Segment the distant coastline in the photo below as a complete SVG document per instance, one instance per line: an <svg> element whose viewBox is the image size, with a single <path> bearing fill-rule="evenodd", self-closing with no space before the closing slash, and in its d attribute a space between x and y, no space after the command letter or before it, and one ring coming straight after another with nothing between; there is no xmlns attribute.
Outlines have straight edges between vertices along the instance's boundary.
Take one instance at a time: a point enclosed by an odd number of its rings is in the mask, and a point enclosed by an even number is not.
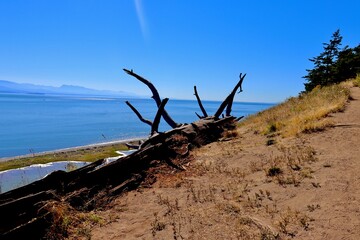
<svg viewBox="0 0 360 240"><path fill-rule="evenodd" d="M133 93L121 91L100 90L88 88L80 86L68 85L63 85L59 87L48 86L40 85L25 83L18 83L5 80L0 80L0 93L21 94L43 95L58 96L80 96L103 97L114 97L119 98L130 97L134 98L139 96Z"/></svg>

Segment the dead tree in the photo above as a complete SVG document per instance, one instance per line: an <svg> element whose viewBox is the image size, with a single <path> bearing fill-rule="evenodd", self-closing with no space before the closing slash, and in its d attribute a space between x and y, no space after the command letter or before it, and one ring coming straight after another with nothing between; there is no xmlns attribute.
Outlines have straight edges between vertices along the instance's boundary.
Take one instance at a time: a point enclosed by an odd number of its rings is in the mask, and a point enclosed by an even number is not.
<svg viewBox="0 0 360 240"><path fill-rule="evenodd" d="M228 96L222 103L217 111L214 116L216 119L219 118L220 114L224 111L225 107L227 108L226 111L226 116L230 116L232 108L233 100L238 88L240 88L240 92L242 92L242 83L246 75L245 73L243 77L241 73L240 72L239 80L238 84L235 86L233 90Z"/></svg>
<svg viewBox="0 0 360 240"><path fill-rule="evenodd" d="M143 83L148 86L152 93L153 94L152 97L155 101L158 107L160 106L162 100L161 99L159 94L157 90L151 82L133 72L132 70L123 69L126 73L134 77ZM180 125L174 121L165 110L162 113L162 115L165 121L173 128L174 128Z"/></svg>
<svg viewBox="0 0 360 240"><path fill-rule="evenodd" d="M158 129L162 113L165 111L165 106L169 99L168 98L164 98L166 99L162 100L154 119L154 123L152 125L151 131L151 135L153 135L157 133L158 133Z"/></svg>
<svg viewBox="0 0 360 240"><path fill-rule="evenodd" d="M164 108L168 99L161 100L159 95L153 84L131 71L124 71L138 79L149 87L158 106L158 110L153 121L144 119L138 111L127 101L127 104L139 118L142 122L151 126L151 136L139 145L139 150L130 155L126 156L108 164L104 164L105 160L101 159L86 166L71 172L57 171L38 181L14 190L0 194L0 239L42 239L57 216L52 209L56 208L56 204L67 204L78 211L88 211L106 204L118 195L136 188L142 184L152 184L156 179L156 167L170 166L171 172L175 169L180 171L184 170L183 164L190 160L189 155L191 149L219 140L222 136L223 132L235 128L238 118L230 116L234 96L238 89L242 90L241 85L245 76L240 75L240 80L228 97L223 101L214 116L207 116L206 110L202 110L204 117L190 124L179 124L173 121ZM174 128L161 134L158 129L161 117ZM226 107L226 116L219 118ZM199 105L202 106L200 98L197 97Z"/></svg>
<svg viewBox="0 0 360 240"><path fill-rule="evenodd" d="M200 108L203 114L203 117L202 117L196 113L195 113L200 119L206 117L208 117L208 115L204 107L203 106L199 96L197 92L197 89L195 85L194 88L194 95L195 95Z"/></svg>
<svg viewBox="0 0 360 240"><path fill-rule="evenodd" d="M217 120L226 108L226 117L231 116L232 107L234 98L238 88L239 89L239 93L243 91L242 86L243 81L247 74L242 75L242 73L240 73L238 82L232 91L227 97L221 104L216 112L213 117ZM152 93L152 97L155 101L159 108L162 101L158 92L154 85L149 81L139 75L135 73L131 70L123 69L126 73L134 77L148 86ZM208 117L208 114L204 107L198 94L196 86L194 86L194 95L195 95L200 108L202 112L203 116L198 115L200 114L195 113L200 119ZM173 128L179 127L181 124L176 123L169 115L165 109L162 113L164 120ZM143 118L139 112L126 100L127 105L133 110L140 120L151 126L152 122ZM239 121L243 116L238 118Z"/></svg>
<svg viewBox="0 0 360 240"><path fill-rule="evenodd" d="M133 106L132 105L129 101L124 102L128 105L137 116L141 121L151 126L153 125L153 122L147 119L144 119L141 114L137 111L137 109Z"/></svg>

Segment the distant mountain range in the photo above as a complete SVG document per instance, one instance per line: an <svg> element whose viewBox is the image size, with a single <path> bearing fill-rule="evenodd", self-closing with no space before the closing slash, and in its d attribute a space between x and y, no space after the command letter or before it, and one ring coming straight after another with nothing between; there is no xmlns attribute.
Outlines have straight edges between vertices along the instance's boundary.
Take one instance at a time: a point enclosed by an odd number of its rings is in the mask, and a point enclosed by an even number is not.
<svg viewBox="0 0 360 240"><path fill-rule="evenodd" d="M0 93L13 93L32 94L36 94L59 95L73 95L82 96L105 97L117 97L121 98L126 97L137 97L136 94L120 91L97 90L83 87L79 86L67 85L63 85L59 87L46 86L24 83L17 83L9 81L0 80Z"/></svg>

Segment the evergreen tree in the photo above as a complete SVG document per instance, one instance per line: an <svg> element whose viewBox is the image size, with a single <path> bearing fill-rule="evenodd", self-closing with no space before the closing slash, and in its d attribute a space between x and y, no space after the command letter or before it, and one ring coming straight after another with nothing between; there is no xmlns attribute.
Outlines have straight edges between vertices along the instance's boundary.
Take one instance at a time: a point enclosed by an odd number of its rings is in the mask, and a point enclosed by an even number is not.
<svg viewBox="0 0 360 240"><path fill-rule="evenodd" d="M322 85L322 86L330 84L336 82L336 72L337 70L335 64L338 58L340 52L340 48L342 37L340 34L340 30L339 29L333 33L332 38L329 43L323 43L324 47L324 51L320 55L309 60L314 63L314 69L307 69L308 75L304 76L304 77L308 82L304 84L306 91L310 91L318 85Z"/></svg>
<svg viewBox="0 0 360 240"><path fill-rule="evenodd" d="M360 73L360 45L358 45L358 46L354 48L350 48L347 46L340 52L339 53L337 61L335 65L336 69L336 82L340 82L351 78L355 78L357 73Z"/></svg>

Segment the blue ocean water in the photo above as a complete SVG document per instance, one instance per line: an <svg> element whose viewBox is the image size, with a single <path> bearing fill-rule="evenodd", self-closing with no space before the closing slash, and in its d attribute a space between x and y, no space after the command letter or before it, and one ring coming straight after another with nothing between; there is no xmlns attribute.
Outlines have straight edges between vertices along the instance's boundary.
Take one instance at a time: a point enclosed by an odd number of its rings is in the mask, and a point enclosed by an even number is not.
<svg viewBox="0 0 360 240"><path fill-rule="evenodd" d="M145 137L150 133L150 126L143 124L124 102L129 100L146 119L153 120L157 109L155 103L152 99L128 99L93 98L21 94L0 94L0 158L27 154L105 142ZM198 119L194 112L201 113L196 101L186 100L170 100L166 106L166 110L177 123L189 123ZM247 116L275 105L265 103L246 103L234 102L232 116ZM203 104L210 115L216 111L221 103L216 101L204 101ZM162 119L160 130L164 131L170 129Z"/></svg>

